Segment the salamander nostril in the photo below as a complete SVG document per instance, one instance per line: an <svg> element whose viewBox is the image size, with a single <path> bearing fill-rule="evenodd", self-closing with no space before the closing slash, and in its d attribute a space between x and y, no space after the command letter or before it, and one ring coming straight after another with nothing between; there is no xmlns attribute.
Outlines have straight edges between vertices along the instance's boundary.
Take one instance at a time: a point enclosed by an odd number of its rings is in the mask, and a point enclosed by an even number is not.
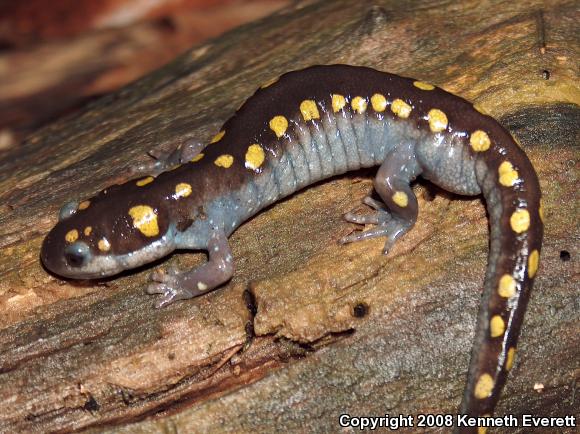
<svg viewBox="0 0 580 434"><path fill-rule="evenodd" d="M66 263L70 266L76 268L82 267L86 262L89 253L88 248L85 244L80 242L76 242L65 249L64 256Z"/></svg>

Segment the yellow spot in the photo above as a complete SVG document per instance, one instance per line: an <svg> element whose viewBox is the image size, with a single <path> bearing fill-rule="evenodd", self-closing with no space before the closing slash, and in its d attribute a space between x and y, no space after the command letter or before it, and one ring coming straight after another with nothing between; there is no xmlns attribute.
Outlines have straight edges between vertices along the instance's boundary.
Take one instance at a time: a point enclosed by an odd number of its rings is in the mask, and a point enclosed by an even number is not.
<svg viewBox="0 0 580 434"><path fill-rule="evenodd" d="M391 111L398 116L402 118L408 118L412 110L411 106L402 100L400 99L395 99L392 104L391 107Z"/></svg>
<svg viewBox="0 0 580 434"><path fill-rule="evenodd" d="M374 94L371 98L371 102L373 109L377 112L382 112L386 109L387 103L386 98L381 94L376 93L378 94Z"/></svg>
<svg viewBox="0 0 580 434"><path fill-rule="evenodd" d="M265 153L263 149L259 144L253 144L249 146L245 156L246 161L245 162L245 167L252 170L257 170L263 163L265 159Z"/></svg>
<svg viewBox="0 0 580 434"><path fill-rule="evenodd" d="M278 115L274 117L269 121L269 125L271 129L276 135L279 138L284 135L288 127L288 123L287 119L283 116Z"/></svg>
<svg viewBox="0 0 580 434"><path fill-rule="evenodd" d="M202 153L197 154L195 157L194 156L191 160L191 162L196 162L201 160L204 156L204 154Z"/></svg>
<svg viewBox="0 0 580 434"><path fill-rule="evenodd" d="M175 198L184 198L189 196L192 192L192 188L190 184L186 183L178 183L175 188Z"/></svg>
<svg viewBox="0 0 580 434"><path fill-rule="evenodd" d="M413 84L416 87L422 90L432 90L436 87L434 85L420 81L414 81Z"/></svg>
<svg viewBox="0 0 580 434"><path fill-rule="evenodd" d="M430 128L432 132L439 132L443 131L447 128L448 124L448 120L446 114L442 111L438 109L431 109L428 113L428 120Z"/></svg>
<svg viewBox="0 0 580 434"><path fill-rule="evenodd" d="M401 191L398 191L393 194L392 199L394 203L400 207L405 208L408 204L408 198L407 194Z"/></svg>
<svg viewBox="0 0 580 434"><path fill-rule="evenodd" d="M354 111L360 114L364 113L366 111L368 103L367 102L365 98L359 96L355 96L357 97L354 97L351 103L351 106Z"/></svg>
<svg viewBox="0 0 580 434"><path fill-rule="evenodd" d="M83 232L85 236L89 236L92 232L92 228L91 226L87 226L87 228L86 226Z"/></svg>
<svg viewBox="0 0 580 434"><path fill-rule="evenodd" d="M543 203L540 199L540 203L538 211L539 212L539 216L543 224L544 222L544 214Z"/></svg>
<svg viewBox="0 0 580 434"><path fill-rule="evenodd" d="M266 88L270 86L279 80L279 77L275 77L267 81L263 84L261 86L262 89Z"/></svg>
<svg viewBox="0 0 580 434"><path fill-rule="evenodd" d="M471 134L470 140L470 144L475 152L482 152L488 150L491 144L490 138L485 131L477 130Z"/></svg>
<svg viewBox="0 0 580 434"><path fill-rule="evenodd" d="M511 187L518 181L519 175L517 171L509 161L505 161L500 164L498 169L499 181L500 184L507 187Z"/></svg>
<svg viewBox="0 0 580 434"><path fill-rule="evenodd" d="M510 220L510 224L513 231L519 234L525 231L529 228L530 224L530 216L528 210L524 209L518 209L511 215Z"/></svg>
<svg viewBox="0 0 580 434"><path fill-rule="evenodd" d="M539 263L539 251L537 250L533 250L530 255L528 259L528 274L529 278L533 278L535 275L538 269Z"/></svg>
<svg viewBox="0 0 580 434"><path fill-rule="evenodd" d="M80 202L80 203L78 207L79 210L83 210L87 209L90 205L90 201L88 200L87 200Z"/></svg>
<svg viewBox="0 0 580 434"><path fill-rule="evenodd" d="M345 107L346 103L346 100L344 96L339 94L333 94L332 97L332 104L333 110L335 113L341 110Z"/></svg>
<svg viewBox="0 0 580 434"><path fill-rule="evenodd" d="M505 323L503 319L498 315L496 315L491 318L490 323L490 333L493 338L502 336L504 334L505 330Z"/></svg>
<svg viewBox="0 0 580 434"><path fill-rule="evenodd" d="M78 238L79 234L77 230L75 229L68 231L65 236L65 238L66 242L70 243L74 243Z"/></svg>
<svg viewBox="0 0 580 434"><path fill-rule="evenodd" d="M224 137L226 131L222 130L213 137L210 142L211 144L215 143L219 141Z"/></svg>
<svg viewBox="0 0 580 434"><path fill-rule="evenodd" d="M484 399L490 396L494 386L494 381L490 374L484 373L479 378L475 386L474 391L474 396L479 399Z"/></svg>
<svg viewBox="0 0 580 434"><path fill-rule="evenodd" d="M109 242L106 238L103 238L98 241L98 247L100 251L105 251L103 252L109 251L111 246Z"/></svg>
<svg viewBox="0 0 580 434"><path fill-rule="evenodd" d="M155 179L151 176L149 176L147 177L137 181L136 184L138 186L144 186L152 182Z"/></svg>
<svg viewBox="0 0 580 434"><path fill-rule="evenodd" d="M220 167L227 168L231 167L233 163L234 159L232 155L226 154L219 156L214 162L214 164Z"/></svg>
<svg viewBox="0 0 580 434"><path fill-rule="evenodd" d="M513 365L515 358L516 351L515 347L510 347L512 348L509 348L507 355L505 367L506 371L510 371L513 366Z"/></svg>
<svg viewBox="0 0 580 434"><path fill-rule="evenodd" d="M146 236L149 237L157 236L159 234L159 230L157 218L157 215L152 207L144 205L138 205L130 209L128 213L132 217L133 221L133 226Z"/></svg>
<svg viewBox="0 0 580 434"><path fill-rule="evenodd" d="M317 107L315 101L311 100L304 100L300 105L300 110L303 117L304 121L308 121L314 119L319 119L320 115Z"/></svg>
<svg viewBox="0 0 580 434"><path fill-rule="evenodd" d="M515 279L511 275L505 274L499 279L498 293L501 297L510 298L516 295L516 290L517 288Z"/></svg>
<svg viewBox="0 0 580 434"><path fill-rule="evenodd" d="M477 427L477 433L480 434L486 434L487 430L487 427L483 426L479 426L481 427ZM492 416L489 414L485 414L481 417L488 418Z"/></svg>

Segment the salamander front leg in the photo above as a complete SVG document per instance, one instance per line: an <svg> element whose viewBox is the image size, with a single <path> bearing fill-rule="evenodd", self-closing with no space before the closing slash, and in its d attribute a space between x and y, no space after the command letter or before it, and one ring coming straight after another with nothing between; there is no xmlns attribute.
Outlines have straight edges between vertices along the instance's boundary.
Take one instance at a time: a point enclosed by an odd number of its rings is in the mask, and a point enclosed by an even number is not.
<svg viewBox="0 0 580 434"><path fill-rule="evenodd" d="M378 171L374 181L374 186L384 203L379 202L369 197L365 198L363 202L374 209L373 213L366 215L359 215L349 212L344 217L347 221L358 224L372 224L377 226L367 231L358 231L342 238L340 243L348 243L383 236L388 237L382 253L387 254L394 244L396 240L412 228L416 221L418 213L418 206L416 198L411 188L410 184L421 171L415 157L414 145L410 144L396 146L388 155Z"/></svg>
<svg viewBox="0 0 580 434"><path fill-rule="evenodd" d="M212 290L231 279L234 271L232 254L225 233L220 230L213 233L209 240L207 248L209 259L206 263L190 271L180 272L173 268L166 273L154 272L149 277L154 282L149 284L146 290L148 294L164 294L156 306L158 308L163 307L176 301L196 297Z"/></svg>
<svg viewBox="0 0 580 434"><path fill-rule="evenodd" d="M163 172L171 169L179 165L192 160L199 155L204 146L203 144L192 139L191 139L179 145L173 150L168 152L164 152L156 150L149 151L148 154L153 160L142 164L130 170L132 175L140 173L144 173L155 176Z"/></svg>

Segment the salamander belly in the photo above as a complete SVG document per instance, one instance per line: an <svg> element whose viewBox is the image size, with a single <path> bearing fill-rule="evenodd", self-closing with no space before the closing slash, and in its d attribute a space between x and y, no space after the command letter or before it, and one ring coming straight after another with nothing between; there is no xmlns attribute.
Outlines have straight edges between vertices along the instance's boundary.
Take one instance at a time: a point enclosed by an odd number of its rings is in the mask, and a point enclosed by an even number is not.
<svg viewBox="0 0 580 434"><path fill-rule="evenodd" d="M426 137L417 144L416 151L416 156L423 169L422 176L448 191L459 194L466 195L476 195L481 193L481 189L477 182L475 170L475 158L469 153L464 144L457 136L449 135L437 135L430 137Z"/></svg>

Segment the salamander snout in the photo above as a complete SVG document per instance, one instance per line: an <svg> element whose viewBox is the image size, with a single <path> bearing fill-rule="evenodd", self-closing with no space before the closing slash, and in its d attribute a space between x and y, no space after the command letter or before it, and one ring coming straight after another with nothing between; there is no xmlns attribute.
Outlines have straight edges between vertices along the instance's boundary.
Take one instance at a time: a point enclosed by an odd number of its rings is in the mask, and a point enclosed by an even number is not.
<svg viewBox="0 0 580 434"><path fill-rule="evenodd" d="M102 265L91 248L88 237L76 230L66 226L67 222L57 224L55 228L47 235L42 245L40 257L43 264L50 271L60 276L72 278L89 278L102 277L104 269Z"/></svg>
<svg viewBox="0 0 580 434"><path fill-rule="evenodd" d="M52 272L64 276L68 276L75 270L80 269L89 262L90 251L86 243L80 241L76 241L72 243L67 243L59 242L54 233L50 233L44 240L41 251L41 260L45 267Z"/></svg>

